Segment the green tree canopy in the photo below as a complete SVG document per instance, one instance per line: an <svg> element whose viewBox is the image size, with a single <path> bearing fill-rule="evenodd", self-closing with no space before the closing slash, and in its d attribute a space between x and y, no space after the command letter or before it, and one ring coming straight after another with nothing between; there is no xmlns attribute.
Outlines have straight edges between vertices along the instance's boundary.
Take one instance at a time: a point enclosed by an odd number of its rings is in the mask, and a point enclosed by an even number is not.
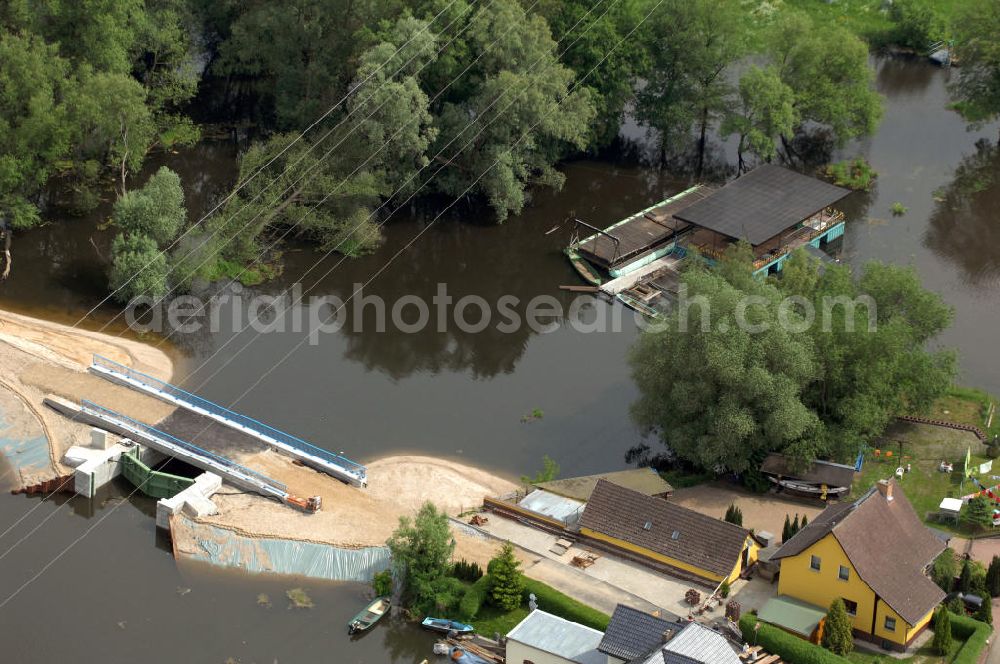
<svg viewBox="0 0 1000 664"><path fill-rule="evenodd" d="M837 598L830 605L824 626L822 637L822 645L835 654L847 656L853 649L853 642L852 623L846 611L846 607L842 599Z"/></svg>
<svg viewBox="0 0 1000 664"><path fill-rule="evenodd" d="M746 254L740 249L727 259L732 267L717 271L694 267L683 274L683 297L691 305L673 313L662 329L642 334L630 352L629 361L641 395L633 407L633 415L641 426L658 431L668 449L703 468L723 468L739 472L754 469L769 451L780 451L805 460L816 454L819 418L803 404L802 392L818 375L811 341L806 334L791 332L777 320L781 294L775 287L751 278Z"/></svg>
<svg viewBox="0 0 1000 664"><path fill-rule="evenodd" d="M450 569L450 561L455 545L448 523L447 515L428 502L420 508L415 518L400 517L399 525L387 542L394 564L402 580L404 599L415 605L433 604L441 588L442 580L447 576Z"/></svg>
<svg viewBox="0 0 1000 664"><path fill-rule="evenodd" d="M752 66L741 76L739 84L739 106L726 115L719 132L723 135L738 134L739 140L737 148L739 172L747 170L743 154L748 151L767 162L776 157L778 137L792 135L799 122L798 113L795 106L795 95L793 90L781 80L776 68Z"/></svg>
<svg viewBox="0 0 1000 664"><path fill-rule="evenodd" d="M335 104L349 89L353 77L352 60L357 54L356 44L364 41L361 31L367 26L376 26L382 20L395 18L401 3L391 0L288 0L284 2L226 0L211 8L210 24L223 34L215 70L218 75L237 77L266 100L262 119L266 126L287 130L304 128Z"/></svg>
<svg viewBox="0 0 1000 664"><path fill-rule="evenodd" d="M696 260L683 274L680 303L662 326L641 335L628 358L641 395L632 412L639 425L657 431L671 452L703 468L743 472L756 468L768 452L779 451L803 463L820 455L852 460L860 443L874 440L897 414L923 412L950 387L956 368L952 351L928 349L928 344L950 323L952 312L939 296L923 289L913 269L871 262L857 278L847 266L828 266L820 275L817 261L800 252L787 262L788 279L766 282L752 276L749 248L733 245L716 270L703 269Z"/></svg>
<svg viewBox="0 0 1000 664"><path fill-rule="evenodd" d="M523 600L524 582L519 562L514 553L513 545L509 542L504 542L498 554L488 563L489 587L488 596L490 603L506 611L510 611L520 606Z"/></svg>
<svg viewBox="0 0 1000 664"><path fill-rule="evenodd" d="M67 123L70 110L66 102L73 92L73 82L70 78L70 63L58 55L57 47L46 44L41 38L31 35L18 35L0 32L0 120L0 206L8 211L13 227L27 227L39 222L37 204L42 188L68 155L74 135Z"/></svg>
<svg viewBox="0 0 1000 664"><path fill-rule="evenodd" d="M697 125L700 138L699 155L703 154L707 127L727 109L731 88L725 77L726 69L746 52L747 18L738 0L664 0L648 21L649 25L644 32L649 63L645 84L637 95L636 116L659 134L661 159L665 159L668 150L686 143L693 126Z"/></svg>
<svg viewBox="0 0 1000 664"><path fill-rule="evenodd" d="M109 286L115 292L115 298L121 302L127 302L136 297L158 298L164 296L168 290L168 268L166 255L161 252L155 241L150 237L140 233L120 233L112 242L112 263L109 276Z"/></svg>
<svg viewBox="0 0 1000 664"><path fill-rule="evenodd" d="M590 131L593 137L588 141L591 147L605 146L617 136L624 118L626 106L634 97L634 87L637 79L645 70L648 59L643 40L633 37L626 38L632 30L643 18L645 6L639 0L623 0L610 5L593 0L541 0L537 10L547 20L554 38L560 42L561 62L573 70L578 78L589 75L584 85L592 90L596 116ZM610 47L620 42L620 46L610 52Z"/></svg>
<svg viewBox="0 0 1000 664"><path fill-rule="evenodd" d="M873 133L882 115L882 99L873 87L874 74L868 63L868 47L863 41L844 27L832 25L816 26L806 14L788 10L778 18L769 38L769 52L780 78L795 93L794 107L800 122L811 121L829 127L836 142L841 145L852 138Z"/></svg>
<svg viewBox="0 0 1000 664"><path fill-rule="evenodd" d="M951 548L946 548L934 561L931 570L931 579L946 593L951 592L954 585L957 568L955 553Z"/></svg>
<svg viewBox="0 0 1000 664"><path fill-rule="evenodd" d="M958 79L952 90L956 100L956 106L965 118L974 123L986 122L1000 115L1000 29L1000 5L995 2L968 2L962 6L953 22L954 50L961 63Z"/></svg>
<svg viewBox="0 0 1000 664"><path fill-rule="evenodd" d="M812 337L818 378L803 392L804 403L825 423L827 453L843 460L857 454L856 442L869 442L882 433L895 415L925 412L935 400L948 390L957 371L953 351L928 349L931 341L951 323L953 312L940 296L923 288L914 268L871 262L856 277L848 266L829 266L819 275L817 261L800 250L787 262L788 278L777 282L786 295L805 298L817 316L806 333Z"/></svg>
<svg viewBox="0 0 1000 664"><path fill-rule="evenodd" d="M439 78L458 75L469 63L471 67L435 108L440 134L431 151L441 155L446 167L435 178L438 190L456 197L472 186L471 193L485 198L500 220L523 210L529 183L560 188L565 178L553 165L569 149L585 148L595 114L592 91L583 86L571 89L575 73L558 61L557 48L544 17L527 13L516 0L497 0L476 10L458 48L464 55L460 62L442 61L433 74Z"/></svg>
<svg viewBox="0 0 1000 664"><path fill-rule="evenodd" d="M109 276L109 285L118 300L125 302L137 296L161 297L169 290L169 265L164 250L180 231L186 219L186 211L180 178L168 168L162 166L141 189L128 192L115 203L111 219L119 232L112 244L112 264Z"/></svg>
<svg viewBox="0 0 1000 664"><path fill-rule="evenodd" d="M953 639L950 621L950 613L946 607L942 606L937 609L935 615L933 625L934 636L931 646L934 652L939 655L948 655L952 649Z"/></svg>
<svg viewBox="0 0 1000 664"><path fill-rule="evenodd" d="M178 235L186 220L186 211L182 186L178 175L166 167L161 167L147 182L141 189L130 191L117 201L113 209L112 219L115 225L124 232L143 234L153 239L160 247L164 247Z"/></svg>

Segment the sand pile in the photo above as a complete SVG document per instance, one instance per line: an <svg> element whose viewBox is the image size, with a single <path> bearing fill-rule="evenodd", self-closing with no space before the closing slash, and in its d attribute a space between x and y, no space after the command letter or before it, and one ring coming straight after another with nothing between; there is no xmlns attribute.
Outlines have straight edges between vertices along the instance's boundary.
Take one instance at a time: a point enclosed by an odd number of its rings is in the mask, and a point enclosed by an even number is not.
<svg viewBox="0 0 1000 664"><path fill-rule="evenodd" d="M515 487L512 482L477 468L451 461L421 456L399 456L380 459L368 465L369 486L365 490L351 487L314 470L292 463L290 459L271 451L242 456L240 462L287 485L290 493L301 497L322 496L323 509L317 514L306 514L279 503L254 495L234 492L226 487L213 498L220 510L220 515L201 519L208 523L232 529L249 536L263 536L328 543L344 547L382 546L396 527L400 516L413 514L425 501L431 501L451 515L482 504L483 497L512 491ZM458 557L480 560L488 559L496 547L494 542L460 536Z"/></svg>

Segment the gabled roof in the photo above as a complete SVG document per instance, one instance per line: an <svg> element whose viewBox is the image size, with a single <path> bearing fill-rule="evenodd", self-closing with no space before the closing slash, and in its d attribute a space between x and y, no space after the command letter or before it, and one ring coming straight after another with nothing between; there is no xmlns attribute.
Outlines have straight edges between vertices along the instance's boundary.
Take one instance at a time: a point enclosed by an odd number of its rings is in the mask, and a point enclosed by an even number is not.
<svg viewBox="0 0 1000 664"><path fill-rule="evenodd" d="M604 635L598 647L599 651L613 657L627 661L645 656L658 646L664 644L664 635L669 632L678 633L685 626L618 603L614 611Z"/></svg>
<svg viewBox="0 0 1000 664"><path fill-rule="evenodd" d="M536 609L527 616L507 634L507 639L514 641L580 664L602 664L606 659L596 650L603 633L591 628Z"/></svg>
<svg viewBox="0 0 1000 664"><path fill-rule="evenodd" d="M892 493L889 501L876 486L854 502L830 506L778 550L772 560L798 555L827 535L833 535L846 554L859 577L898 614L911 625L921 619L945 597L944 592L923 573L924 568L947 546L920 521L895 479L884 485Z"/></svg>
<svg viewBox="0 0 1000 664"><path fill-rule="evenodd" d="M761 472L784 477L788 477L815 484L826 484L829 488L840 487L850 487L854 476L854 467L852 466L824 461L813 461L804 469L800 471L793 469L793 465L790 459L784 455L777 453L769 453L760 467Z"/></svg>
<svg viewBox="0 0 1000 664"><path fill-rule="evenodd" d="M711 230L734 239L744 239L753 245L758 245L801 222L850 194L848 190L773 164L765 164L727 184L709 197L674 213L677 219Z"/></svg>
<svg viewBox="0 0 1000 664"><path fill-rule="evenodd" d="M740 664L741 661L725 637L711 629L698 623L691 622L683 630L666 644L662 650L663 664L686 664L690 662L700 664ZM653 660L647 664L655 664L657 660Z"/></svg>
<svg viewBox="0 0 1000 664"><path fill-rule="evenodd" d="M654 498L601 479L597 484L579 522L580 526L652 551L721 576L728 576L736 565L750 532L743 528L658 498Z"/></svg>
<svg viewBox="0 0 1000 664"><path fill-rule="evenodd" d="M534 484L537 488L569 498L584 501L588 501L599 479L605 479L614 483L647 495L653 496L674 491L672 486L664 480L651 468L634 469L555 480Z"/></svg>

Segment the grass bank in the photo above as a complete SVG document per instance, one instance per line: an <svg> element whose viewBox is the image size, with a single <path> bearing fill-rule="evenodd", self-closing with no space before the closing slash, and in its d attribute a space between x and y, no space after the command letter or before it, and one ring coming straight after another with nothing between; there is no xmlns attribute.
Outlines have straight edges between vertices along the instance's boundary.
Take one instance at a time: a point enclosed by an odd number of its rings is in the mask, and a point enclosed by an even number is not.
<svg viewBox="0 0 1000 664"><path fill-rule="evenodd" d="M469 585L460 607L463 619L469 620L480 634L490 637L495 633L505 635L529 614L528 599L529 594L535 594L539 609L560 617L604 632L611 617L569 597L549 586L536 580L525 578L525 588L520 606L510 611L505 611L486 602L486 593L489 583L488 575L478 581Z"/></svg>
<svg viewBox="0 0 1000 664"><path fill-rule="evenodd" d="M776 3L772 4L805 12L820 26L840 25L846 27L874 47L887 46L893 44L897 36L896 27L889 14L886 3L882 0L838 0L834 2L825 2L821 0L780 0ZM972 0L924 0L926 5L933 8L946 26L960 9Z"/></svg>

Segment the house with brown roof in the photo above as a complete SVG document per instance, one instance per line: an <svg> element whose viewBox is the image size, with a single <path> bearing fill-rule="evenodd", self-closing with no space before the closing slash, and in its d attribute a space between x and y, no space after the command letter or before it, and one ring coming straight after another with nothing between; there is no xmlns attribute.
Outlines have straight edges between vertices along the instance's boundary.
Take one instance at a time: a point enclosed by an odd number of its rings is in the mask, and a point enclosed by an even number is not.
<svg viewBox="0 0 1000 664"><path fill-rule="evenodd" d="M579 521L580 534L626 555L713 586L725 581L734 582L745 569L755 562L760 545L747 529L700 513L659 498L649 496L600 478L594 489Z"/></svg>
<svg viewBox="0 0 1000 664"><path fill-rule="evenodd" d="M760 618L806 638L818 641L822 632L823 615L835 598L843 599L857 636L880 644L883 648L904 650L929 623L935 608L946 595L929 577L927 572L934 559L944 550L946 544L921 522L895 480L883 480L854 502L830 505L813 521L782 546L771 559L780 561L778 597L769 601L760 611Z"/></svg>

